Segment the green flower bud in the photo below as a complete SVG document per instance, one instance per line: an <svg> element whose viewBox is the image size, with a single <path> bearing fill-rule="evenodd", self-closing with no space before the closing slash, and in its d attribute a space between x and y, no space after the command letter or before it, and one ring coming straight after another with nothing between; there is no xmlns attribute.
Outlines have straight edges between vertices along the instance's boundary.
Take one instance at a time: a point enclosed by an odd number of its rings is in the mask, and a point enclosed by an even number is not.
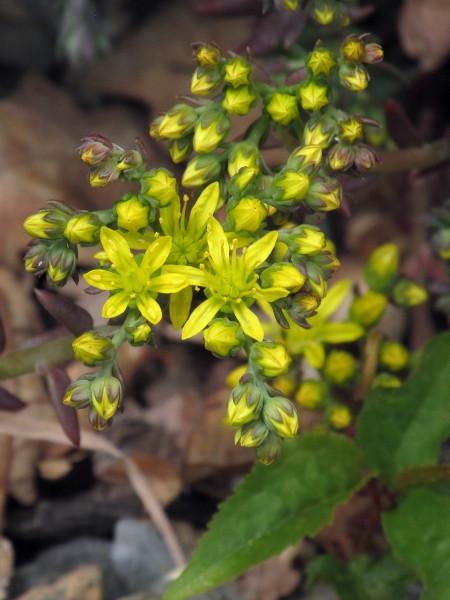
<svg viewBox="0 0 450 600"><path fill-rule="evenodd" d="M278 93L274 93L266 107L267 111L273 120L278 123L285 126L289 124L291 121L299 116L299 112L297 99L293 95Z"/></svg>
<svg viewBox="0 0 450 600"><path fill-rule="evenodd" d="M85 408L90 405L92 381L96 378L96 374L87 374L80 377L69 385L63 399L63 403L68 406L75 408Z"/></svg>
<svg viewBox="0 0 450 600"><path fill-rule="evenodd" d="M247 86L241 86L237 88L229 87L226 90L224 98L222 102L222 106L229 114L246 115L253 107L257 99L257 95L251 91L251 89Z"/></svg>
<svg viewBox="0 0 450 600"><path fill-rule="evenodd" d="M306 278L297 268L290 263L286 262L278 262L273 264L262 272L260 276L260 283L262 288L275 287L287 289L291 293L295 293L304 285Z"/></svg>
<svg viewBox="0 0 450 600"><path fill-rule="evenodd" d="M263 407L263 415L266 425L279 436L283 438L290 438L294 437L298 430L299 424L297 411L292 403L286 398L282 396L277 396L266 401Z"/></svg>
<svg viewBox="0 0 450 600"><path fill-rule="evenodd" d="M318 380L309 380L307 379L302 382L295 395L295 399L302 408L313 410L321 406L325 400L326 392L325 386L323 382Z"/></svg>
<svg viewBox="0 0 450 600"><path fill-rule="evenodd" d="M235 88L248 85L250 81L250 77L252 70L250 63L244 58L240 56L236 56L231 59L228 59L224 68L224 80Z"/></svg>
<svg viewBox="0 0 450 600"><path fill-rule="evenodd" d="M322 75L329 76L336 64L335 58L331 52L325 48L320 46L315 48L313 52L309 56L306 62L306 66L314 77L317 77Z"/></svg>
<svg viewBox="0 0 450 600"><path fill-rule="evenodd" d="M221 318L213 321L207 329L203 330L203 336L206 349L210 351L216 356L220 358L227 358L235 355L242 349L245 339L243 332L239 324L226 318Z"/></svg>
<svg viewBox="0 0 450 600"><path fill-rule="evenodd" d="M207 154L194 157L188 164L184 172L182 179L182 186L189 188L193 188L202 186L218 178L221 171L221 163L215 155Z"/></svg>
<svg viewBox="0 0 450 600"><path fill-rule="evenodd" d="M305 197L305 204L313 210L323 212L328 212L339 208L342 198L342 188L340 184L336 179L321 177L316 177L312 182Z"/></svg>
<svg viewBox="0 0 450 600"><path fill-rule="evenodd" d="M324 84L311 80L300 87L299 92L301 104L304 110L317 111L329 103L329 92L328 87Z"/></svg>
<svg viewBox="0 0 450 600"><path fill-rule="evenodd" d="M250 422L256 419L261 408L262 402L262 391L256 386L248 382L243 384L239 384L233 389L228 402L228 408L227 413L228 421L231 426L240 426Z"/></svg>
<svg viewBox="0 0 450 600"><path fill-rule="evenodd" d="M214 68L198 67L194 73L191 82L191 91L193 94L203 96L208 95L220 86L223 80L222 70L219 65Z"/></svg>
<svg viewBox="0 0 450 600"><path fill-rule="evenodd" d="M102 376L97 378L92 382L91 393L91 402L94 409L102 419L107 420L113 417L121 403L123 391L122 390L122 386L119 380L112 376Z"/></svg>
<svg viewBox="0 0 450 600"><path fill-rule="evenodd" d="M431 239L432 246L443 260L450 260L450 228L445 229L441 229L434 234Z"/></svg>
<svg viewBox="0 0 450 600"><path fill-rule="evenodd" d="M186 104L177 104L168 111L159 125L159 135L164 138L175 139L180 139L193 130L198 118L196 111L190 106Z"/></svg>
<svg viewBox="0 0 450 600"><path fill-rule="evenodd" d="M266 342L256 342L252 347L249 356L249 361L253 364L257 366L259 371L262 376L267 378L274 377L285 374L287 372L292 361L285 346L279 342L271 341Z"/></svg>
<svg viewBox="0 0 450 600"><path fill-rule="evenodd" d="M321 270L313 265L308 265L308 272L307 283L313 295L317 296L318 298L322 299L326 296L328 288L327 280L325 278Z"/></svg>
<svg viewBox="0 0 450 600"><path fill-rule="evenodd" d="M354 160L354 151L352 147L348 145L340 143L338 143L333 146L328 154L327 158L329 166L334 170L341 170L345 171L352 167Z"/></svg>
<svg viewBox="0 0 450 600"><path fill-rule="evenodd" d="M53 285L61 286L65 284L70 277L75 273L77 265L77 256L71 248L65 247L54 247L49 250L48 257L47 275L50 283Z"/></svg>
<svg viewBox="0 0 450 600"><path fill-rule="evenodd" d="M275 0L275 5L278 10L294 11L298 8L299 4L299 0Z"/></svg>
<svg viewBox="0 0 450 600"><path fill-rule="evenodd" d="M234 143L230 152L228 159L228 174L232 177L238 173L239 173L240 169L244 167L255 169L259 171L260 156L259 149L251 143L243 141L243 142Z"/></svg>
<svg viewBox="0 0 450 600"><path fill-rule="evenodd" d="M184 161L189 157L192 152L193 148L192 141L190 136L187 136L176 140L172 140L169 144L169 151L173 162L177 164Z"/></svg>
<svg viewBox="0 0 450 600"><path fill-rule="evenodd" d="M324 149L329 147L332 142L337 131L337 126L335 120L331 117L327 115L317 117L313 117L306 123L303 135L305 144L310 145L317 145Z"/></svg>
<svg viewBox="0 0 450 600"><path fill-rule="evenodd" d="M140 181L142 188L142 193L145 197L149 196L158 200L161 205L165 205L173 200L173 199L177 194L177 182L175 178L164 169L158 169L144 175L144 176Z"/></svg>
<svg viewBox="0 0 450 600"><path fill-rule="evenodd" d="M98 242L100 226L93 214L88 213L86 214L82 214L71 218L66 224L64 231L65 237L73 244L78 244L82 243L89 244L94 244Z"/></svg>
<svg viewBox="0 0 450 600"><path fill-rule="evenodd" d="M410 280L404 278L397 283L392 291L392 296L396 305L402 307L412 307L423 303L427 300L428 296L426 289Z"/></svg>
<svg viewBox="0 0 450 600"><path fill-rule="evenodd" d="M278 460L281 454L281 441L271 432L267 437L265 441L259 445L256 449L256 454L262 464L269 465Z"/></svg>
<svg viewBox="0 0 450 600"><path fill-rule="evenodd" d="M26 231L32 238L45 239L59 239L64 237L64 229L69 216L60 210L54 209L40 209L38 212L28 217L24 222L24 227Z"/></svg>
<svg viewBox="0 0 450 600"><path fill-rule="evenodd" d="M215 111L209 111L201 116L196 125L193 140L193 146L197 153L209 153L216 149L220 143L228 133L231 127L231 123L229 119L224 113Z"/></svg>
<svg viewBox="0 0 450 600"><path fill-rule="evenodd" d="M309 145L296 149L289 157L286 165L288 169L290 169L303 172L310 176L319 168L322 162L322 148L318 145Z"/></svg>
<svg viewBox="0 0 450 600"><path fill-rule="evenodd" d="M228 213L233 217L235 224L234 231L246 231L252 233L256 232L260 228L261 224L267 216L267 211L258 199L254 198L242 198L234 208Z"/></svg>
<svg viewBox="0 0 450 600"><path fill-rule="evenodd" d="M387 298L383 294L373 291L369 291L362 295L353 299L350 309L350 318L366 328L371 327L377 323L385 311L387 304Z"/></svg>
<svg viewBox="0 0 450 600"><path fill-rule="evenodd" d="M363 59L365 51L365 44L363 40L357 38L355 34L351 34L345 38L341 46L341 55L344 60L349 63L356 64L361 63Z"/></svg>
<svg viewBox="0 0 450 600"><path fill-rule="evenodd" d="M243 167L241 171L236 175L234 175L230 181L230 184L235 184L240 192L255 178L258 173L258 169L254 168L247 167ZM267 214L271 214L268 211L268 206L264 205L263 207Z"/></svg>
<svg viewBox="0 0 450 600"><path fill-rule="evenodd" d="M160 116L153 120L149 127L149 135L153 138L157 140L159 140L163 139L159 132L159 127L163 119L163 116Z"/></svg>
<svg viewBox="0 0 450 600"><path fill-rule="evenodd" d="M214 45L203 43L199 43L197 44L193 44L194 52L194 57L200 67L213 67L217 65L222 57L222 53L219 47Z"/></svg>
<svg viewBox="0 0 450 600"><path fill-rule="evenodd" d="M116 162L111 161L104 166L101 166L97 168L90 169L89 174L89 179L91 187L103 187L117 180L120 174L120 171L116 169Z"/></svg>
<svg viewBox="0 0 450 600"><path fill-rule="evenodd" d="M351 424L352 420L352 414L347 406L338 404L334 404L331 408L328 414L328 420L331 425L336 429L345 429Z"/></svg>
<svg viewBox="0 0 450 600"><path fill-rule="evenodd" d="M364 127L363 123L361 119L355 116L351 116L346 119L339 122L338 132L338 136L341 141L346 142L352 144L362 139L364 135Z"/></svg>
<svg viewBox="0 0 450 600"><path fill-rule="evenodd" d="M90 406L88 416L91 427L98 431L102 431L112 423L112 419L104 419L101 417L93 406Z"/></svg>
<svg viewBox="0 0 450 600"><path fill-rule="evenodd" d="M369 64L375 64L382 61L384 55L382 47L379 45L374 43L370 43L365 45L365 49L363 57L363 62Z"/></svg>
<svg viewBox="0 0 450 600"><path fill-rule="evenodd" d="M310 178L304 173L300 173L287 170L280 173L273 178L273 185L278 188L281 188L282 194L276 199L280 202L285 203L285 202L294 204L304 199L308 192L310 185Z"/></svg>
<svg viewBox="0 0 450 600"><path fill-rule="evenodd" d="M357 171L363 173L370 170L377 164L381 162L380 158L374 149L369 146L365 144L359 144L354 148L355 154L354 163L356 167Z"/></svg>
<svg viewBox="0 0 450 600"><path fill-rule="evenodd" d="M33 240L34 243L31 244L24 257L25 267L26 270L31 273L37 273L42 274L47 270L48 264L48 259L49 247L45 243L41 243L37 240Z"/></svg>
<svg viewBox="0 0 450 600"><path fill-rule="evenodd" d="M339 76L341 85L347 89L354 91L361 91L367 88L370 78L369 74L363 65L357 65L343 64L339 70Z"/></svg>
<svg viewBox="0 0 450 600"><path fill-rule="evenodd" d="M286 242L289 249L292 253L310 256L314 256L320 253L326 246L326 239L324 234L318 227L307 225L300 225L289 231Z"/></svg>
<svg viewBox="0 0 450 600"><path fill-rule="evenodd" d="M374 389L378 387L391 388L396 388L401 387L402 383L401 379L390 373L382 372L375 376L372 382L371 389Z"/></svg>
<svg viewBox="0 0 450 600"><path fill-rule="evenodd" d="M263 421L255 421L257 422L244 425L236 432L235 439L236 445L238 442L244 447L255 448L265 441L269 433L269 429Z"/></svg>
<svg viewBox="0 0 450 600"><path fill-rule="evenodd" d="M379 363L391 371L399 371L405 368L408 364L410 355L408 351L402 343L392 340L383 342L380 349L379 359Z"/></svg>
<svg viewBox="0 0 450 600"><path fill-rule="evenodd" d="M288 310L290 318L296 322L300 319L304 325L303 319L310 317L315 315L321 301L319 297L306 293L298 293L291 299L291 305Z"/></svg>
<svg viewBox="0 0 450 600"><path fill-rule="evenodd" d="M77 149L80 155L81 160L86 164L92 167L100 166L108 161L113 145L108 139L98 134L84 137L81 140L81 144Z"/></svg>
<svg viewBox="0 0 450 600"><path fill-rule="evenodd" d="M130 171L139 167L143 162L143 158L140 152L136 150L129 150L124 153L120 156L115 168L120 171Z"/></svg>
<svg viewBox="0 0 450 600"><path fill-rule="evenodd" d="M118 226L127 231L137 231L148 226L149 222L149 207L142 204L136 194L132 194L127 200L117 202L115 206L117 214L117 222Z"/></svg>
<svg viewBox="0 0 450 600"><path fill-rule="evenodd" d="M324 367L324 373L326 378L333 384L339 386L345 385L355 377L356 373L356 362L354 357L349 353L344 351L334 350L327 357Z"/></svg>
<svg viewBox="0 0 450 600"><path fill-rule="evenodd" d="M111 340L100 333L95 331L90 331L84 333L73 341L72 345L75 358L81 361L88 366L94 366L99 365L112 359L115 351L115 346Z"/></svg>
<svg viewBox="0 0 450 600"><path fill-rule="evenodd" d="M370 288L375 291L382 292L389 290L393 284L396 278L399 264L399 251L397 245L390 243L379 247L373 252L364 268L364 278Z"/></svg>
<svg viewBox="0 0 450 600"><path fill-rule="evenodd" d="M149 342L151 338L152 334L152 330L150 325L146 322L134 327L126 329L127 337L131 344L136 346L140 346Z"/></svg>
<svg viewBox="0 0 450 600"><path fill-rule="evenodd" d="M315 20L322 25L327 25L333 22L336 10L335 4L333 0L316 0L312 6L312 15Z"/></svg>

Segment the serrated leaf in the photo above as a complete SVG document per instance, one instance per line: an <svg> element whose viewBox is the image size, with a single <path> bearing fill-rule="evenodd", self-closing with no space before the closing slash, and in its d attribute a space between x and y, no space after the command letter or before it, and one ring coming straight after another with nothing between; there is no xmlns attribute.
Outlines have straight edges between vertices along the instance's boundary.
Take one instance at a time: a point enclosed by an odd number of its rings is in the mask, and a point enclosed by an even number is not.
<svg viewBox="0 0 450 600"><path fill-rule="evenodd" d="M406 565L415 571L423 582L425 587L420 600L447 600L450 596L450 498L429 490L422 489L411 492L397 509L383 516L383 524L387 538L396 557Z"/></svg>
<svg viewBox="0 0 450 600"><path fill-rule="evenodd" d="M279 553L287 546L295 543L305 536L313 536L326 524L332 521L335 507L349 498L361 483L361 462L359 452L353 442L346 437L335 434L306 433L301 437L284 442L281 460L269 467L258 464L237 488L235 494L221 505L207 532L203 537L189 565L177 580L172 583L165 595L164 600L184 600L241 575L245 570Z"/></svg>
<svg viewBox="0 0 450 600"><path fill-rule="evenodd" d="M392 481L397 474L409 468L436 464L439 457L440 445L450 434L450 333L445 333L431 339L425 347L421 362L412 377L400 388L378 388L369 393L365 400L365 405L357 422L357 441L365 456L368 466L385 480Z"/></svg>
<svg viewBox="0 0 450 600"><path fill-rule="evenodd" d="M335 589L339 596L340 600L387 600L402 600L406 598L406 587L414 581L414 575L392 556L388 555L377 561L373 561L369 556L363 555L356 558L345 565L332 556L319 556L307 566L308 586L321 582L326 583Z"/></svg>

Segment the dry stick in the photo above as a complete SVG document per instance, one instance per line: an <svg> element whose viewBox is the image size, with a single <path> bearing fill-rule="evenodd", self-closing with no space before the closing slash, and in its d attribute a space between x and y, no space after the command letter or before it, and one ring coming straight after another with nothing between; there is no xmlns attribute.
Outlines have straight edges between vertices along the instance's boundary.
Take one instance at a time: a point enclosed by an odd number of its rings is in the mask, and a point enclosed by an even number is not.
<svg viewBox="0 0 450 600"><path fill-rule="evenodd" d="M184 568L186 562L183 551L173 530L171 524L153 491L148 481L133 461L111 442L95 432L83 430L81 436L80 448L105 452L123 461L129 478L135 491L153 520L156 528L165 542L175 564L179 568ZM24 437L28 439L46 441L54 443L67 443L67 439L61 429L59 423L49 420L32 418L23 412L11 414L5 413L0 420L0 433Z"/></svg>
<svg viewBox="0 0 450 600"><path fill-rule="evenodd" d="M427 169L438 166L446 162L450 161L450 142L446 139L442 139L435 142L418 147L380 152L379 155L382 163L375 166L370 170L370 173L389 173L400 172L415 169Z"/></svg>

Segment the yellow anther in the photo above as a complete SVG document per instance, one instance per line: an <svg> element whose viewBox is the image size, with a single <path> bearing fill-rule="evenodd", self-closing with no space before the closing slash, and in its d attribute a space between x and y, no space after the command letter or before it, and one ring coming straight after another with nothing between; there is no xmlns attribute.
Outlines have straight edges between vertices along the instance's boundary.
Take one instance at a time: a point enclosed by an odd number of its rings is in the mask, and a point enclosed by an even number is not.
<svg viewBox="0 0 450 600"><path fill-rule="evenodd" d="M203 269L204 271L205 267L204 263L200 263L199 267L202 271Z"/></svg>
<svg viewBox="0 0 450 600"><path fill-rule="evenodd" d="M194 288L196 292L199 292L200 290L201 289L197 286L194 287Z"/></svg>
<svg viewBox="0 0 450 600"><path fill-rule="evenodd" d="M140 244L144 244L145 242L145 240L141 238L142 239L138 239L138 241Z"/></svg>
<svg viewBox="0 0 450 600"><path fill-rule="evenodd" d="M162 224L163 223L163 219L161 216L159 219L159 223Z"/></svg>
<svg viewBox="0 0 450 600"><path fill-rule="evenodd" d="M116 268L116 264L114 263L112 263L111 266L112 269L115 269Z"/></svg>
<svg viewBox="0 0 450 600"><path fill-rule="evenodd" d="M155 232L154 237L155 235L155 239L159 237L160 237L160 233L159 232Z"/></svg>
<svg viewBox="0 0 450 600"><path fill-rule="evenodd" d="M133 252L132 254L130 251L129 256L129 258L134 258Z"/></svg>
<svg viewBox="0 0 450 600"><path fill-rule="evenodd" d="M248 249L246 248L248 247L244 247L242 250L242 254L246 254Z"/></svg>
<svg viewBox="0 0 450 600"><path fill-rule="evenodd" d="M97 281L101 281L102 277L100 275L96 274L92 274L90 277L92 280Z"/></svg>
<svg viewBox="0 0 450 600"><path fill-rule="evenodd" d="M229 298L225 296L223 297L222 298L224 302L228 302Z"/></svg>
<svg viewBox="0 0 450 600"><path fill-rule="evenodd" d="M238 298L234 301L239 304L242 300L241 298Z"/></svg>
<svg viewBox="0 0 450 600"><path fill-rule="evenodd" d="M189 200L189 198L187 194L184 194L183 196L183 200L184 202L188 202Z"/></svg>
<svg viewBox="0 0 450 600"><path fill-rule="evenodd" d="M132 293L131 295L130 293L130 298L133 299L136 297L136 293Z"/></svg>
<svg viewBox="0 0 450 600"><path fill-rule="evenodd" d="M233 246L237 244L238 240L237 238L234 238L232 241Z"/></svg>
<svg viewBox="0 0 450 600"><path fill-rule="evenodd" d="M257 290L254 286L252 289L252 293L254 294L258 291Z"/></svg>

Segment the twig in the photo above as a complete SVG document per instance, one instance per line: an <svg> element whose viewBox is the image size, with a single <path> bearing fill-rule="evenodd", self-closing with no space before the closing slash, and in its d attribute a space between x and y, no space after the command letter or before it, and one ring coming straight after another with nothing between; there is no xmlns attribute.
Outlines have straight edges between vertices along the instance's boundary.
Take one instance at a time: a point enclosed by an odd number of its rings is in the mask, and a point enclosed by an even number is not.
<svg viewBox="0 0 450 600"><path fill-rule="evenodd" d="M371 168L371 173L388 173L401 172L416 169L427 169L438 166L446 162L450 161L450 142L446 139L442 139L435 142L418 147L389 151L380 152L379 155L382 163Z"/></svg>

